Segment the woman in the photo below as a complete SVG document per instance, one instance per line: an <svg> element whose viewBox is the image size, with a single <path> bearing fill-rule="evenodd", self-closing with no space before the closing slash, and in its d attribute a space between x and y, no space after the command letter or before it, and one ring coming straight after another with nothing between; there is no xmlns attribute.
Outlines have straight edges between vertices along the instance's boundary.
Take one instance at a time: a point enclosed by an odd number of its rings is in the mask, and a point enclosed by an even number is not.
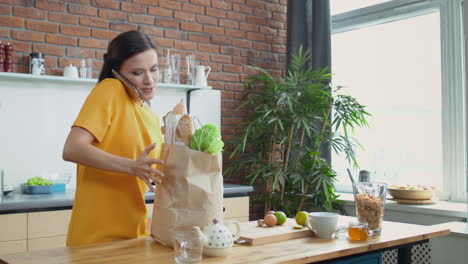
<svg viewBox="0 0 468 264"><path fill-rule="evenodd" d="M158 59L155 43L146 35L137 31L130 31L121 34L111 41L104 57L104 62L98 83L88 96L77 118L72 127L64 146L63 159L77 164L77 185L71 220L67 240L67 246L72 246L146 236L147 216L144 194L148 189L155 190L150 182L160 182L164 174L155 168L156 164L163 164L158 158L163 139L161 133L159 119L145 103L154 98L158 80ZM113 70L117 72L136 88L139 98L132 98L121 81L114 79Z"/></svg>

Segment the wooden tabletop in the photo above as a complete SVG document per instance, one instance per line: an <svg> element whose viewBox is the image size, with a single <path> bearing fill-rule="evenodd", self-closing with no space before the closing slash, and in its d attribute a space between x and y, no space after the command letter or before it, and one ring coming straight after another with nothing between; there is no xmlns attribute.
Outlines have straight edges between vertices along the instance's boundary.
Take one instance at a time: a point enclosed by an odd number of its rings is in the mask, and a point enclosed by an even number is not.
<svg viewBox="0 0 468 264"><path fill-rule="evenodd" d="M450 234L450 230L443 227L416 225L392 222L384 222L381 234L362 242L350 242L347 238L343 237L332 239L320 239L312 236L257 246L235 245L230 256L211 258L204 257L202 263L215 263L219 264L236 263L308 263L321 261L384 249L405 244L408 244ZM31 264L84 263L176 263L173 259L173 250L155 242L150 238L144 238L96 244L91 245L67 248L62 248L38 251L0 256L1 259L9 263L16 264L26 263ZM352 217L340 216L340 222L346 222L356 218Z"/></svg>

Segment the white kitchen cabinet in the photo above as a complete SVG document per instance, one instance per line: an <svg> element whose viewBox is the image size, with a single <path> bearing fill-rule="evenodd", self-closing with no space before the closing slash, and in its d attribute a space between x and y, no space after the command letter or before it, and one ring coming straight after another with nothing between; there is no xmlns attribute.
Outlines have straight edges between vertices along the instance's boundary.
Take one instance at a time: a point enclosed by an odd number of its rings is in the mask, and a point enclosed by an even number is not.
<svg viewBox="0 0 468 264"><path fill-rule="evenodd" d="M20 213L18 214L10 214L0 215L0 254L9 254L23 252L27 251L27 244L26 240L27 238L27 213Z"/></svg>

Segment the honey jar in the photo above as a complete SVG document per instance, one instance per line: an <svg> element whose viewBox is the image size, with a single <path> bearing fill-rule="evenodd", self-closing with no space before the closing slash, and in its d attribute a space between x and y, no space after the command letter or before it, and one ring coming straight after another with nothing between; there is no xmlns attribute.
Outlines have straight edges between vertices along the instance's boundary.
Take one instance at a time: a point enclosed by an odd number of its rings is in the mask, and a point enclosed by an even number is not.
<svg viewBox="0 0 468 264"><path fill-rule="evenodd" d="M348 236L351 241L362 241L367 239L369 235L368 226L368 224L364 222L360 222L358 223L350 223L348 229Z"/></svg>

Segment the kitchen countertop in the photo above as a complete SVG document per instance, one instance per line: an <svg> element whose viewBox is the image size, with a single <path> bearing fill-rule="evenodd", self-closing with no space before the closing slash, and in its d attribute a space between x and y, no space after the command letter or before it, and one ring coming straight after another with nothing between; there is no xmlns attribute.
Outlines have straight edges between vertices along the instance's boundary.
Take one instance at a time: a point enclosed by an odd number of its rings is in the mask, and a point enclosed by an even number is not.
<svg viewBox="0 0 468 264"><path fill-rule="evenodd" d="M54 210L69 209L72 207L75 193L75 190L68 190L65 192L57 192L50 194L40 194L30 195L21 193L19 190L16 190L0 199L0 214L43 211ZM224 198L246 196L248 193L253 191L253 187L249 186L234 184L224 184ZM145 195L145 199L147 203L152 203L154 199L154 193L148 191Z"/></svg>
<svg viewBox="0 0 468 264"><path fill-rule="evenodd" d="M402 253L410 251L413 244L422 243L429 239L448 235L450 231L444 227L415 225L384 221L381 234L371 237L365 241L352 242L345 238L328 239L311 236L283 241L257 246L237 245L233 247L230 255L222 257L203 258L202 263L231 264L237 263L242 264L253 263L257 264L266 263L329 263L333 259L359 256L363 254L396 248L402 248ZM22 264L43 263L53 264L64 263L82 264L87 263L174 263L173 250L155 242L152 238L133 239L94 244L76 247L60 248L7 255L0 256L0 258L8 263ZM340 224L356 220L352 217L340 216ZM401 254L402 261L407 261L411 254Z"/></svg>

